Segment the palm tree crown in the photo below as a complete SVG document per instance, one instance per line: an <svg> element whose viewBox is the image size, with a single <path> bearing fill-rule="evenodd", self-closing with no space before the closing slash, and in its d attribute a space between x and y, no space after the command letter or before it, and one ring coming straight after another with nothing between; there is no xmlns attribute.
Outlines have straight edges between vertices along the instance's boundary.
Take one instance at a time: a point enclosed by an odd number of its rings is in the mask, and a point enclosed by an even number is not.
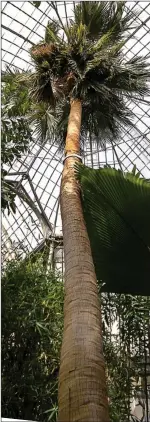
<svg viewBox="0 0 150 422"><path fill-rule="evenodd" d="M59 142L65 139L71 99L77 98L82 100L82 133L84 140L90 131L92 141L104 142L119 137L122 126L127 125L133 125L133 112L128 108L125 100L133 97L140 98L148 92L149 64L139 56L126 61L123 50L123 46L127 39L127 29L130 29L131 23L134 16L132 12L125 13L125 2L94 2L81 2L75 7L73 19L63 29L63 39L60 33L60 22L49 22L46 29L44 41L31 49L31 54L35 67L35 72L25 76L30 88L30 94L35 102L39 104L33 114L39 125L38 117L45 116L52 135L54 127L58 129L57 141Z"/></svg>

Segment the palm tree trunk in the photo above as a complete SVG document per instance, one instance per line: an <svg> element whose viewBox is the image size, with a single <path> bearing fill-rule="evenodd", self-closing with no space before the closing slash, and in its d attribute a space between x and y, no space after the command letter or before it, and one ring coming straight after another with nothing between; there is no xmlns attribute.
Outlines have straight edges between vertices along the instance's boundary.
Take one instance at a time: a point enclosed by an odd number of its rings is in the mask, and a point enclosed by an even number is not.
<svg viewBox="0 0 150 422"><path fill-rule="evenodd" d="M109 422L105 374L105 368L102 347L101 313L97 287L97 282L91 252L89 240L83 216L79 186L74 175L73 164L79 159L75 157L69 157L65 162L62 178L61 191L61 209L64 243L65 271L65 292L64 315L64 328L59 376L59 407L58 422ZM80 154L80 134L82 107L80 100L73 100L71 105L66 142L66 154L76 153Z"/></svg>

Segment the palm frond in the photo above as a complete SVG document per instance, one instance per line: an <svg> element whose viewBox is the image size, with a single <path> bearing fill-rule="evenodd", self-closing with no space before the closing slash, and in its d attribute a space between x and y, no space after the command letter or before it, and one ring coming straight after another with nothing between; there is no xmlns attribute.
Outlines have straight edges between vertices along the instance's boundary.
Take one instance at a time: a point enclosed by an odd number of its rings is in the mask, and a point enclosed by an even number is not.
<svg viewBox="0 0 150 422"><path fill-rule="evenodd" d="M70 108L69 102L63 99L56 105L55 109L49 106L48 103L34 103L28 116L28 120L31 125L34 129L34 134L40 143L46 141L52 144L54 143L59 148L58 152L62 152L64 150L65 142L67 131L68 120Z"/></svg>
<svg viewBox="0 0 150 422"><path fill-rule="evenodd" d="M112 74L108 77L106 82L110 89L121 90L125 95L131 93L131 99L134 92L138 97L142 97L145 95L149 95L150 89L147 83L150 78L150 63L146 60L141 57L137 57L131 59L125 63L121 63L119 68L114 64L113 70Z"/></svg>
<svg viewBox="0 0 150 422"><path fill-rule="evenodd" d="M130 174L125 174L119 170L108 168L93 170L81 165L76 165L77 176L80 182L81 188L84 216L90 240L97 278L100 282L104 283L103 290L118 293L125 293L146 295L150 295L149 277L150 271L150 227L149 223L150 207L150 183L135 174L135 170Z"/></svg>
<svg viewBox="0 0 150 422"><path fill-rule="evenodd" d="M115 91L111 90L103 85L96 83L90 84L93 90L93 94L89 93L89 85L85 92L86 101L83 109L82 120L83 122L81 131L90 132L92 141L104 146L108 142L114 142L114 138L117 142L122 135L122 131L124 127L129 127L135 131L136 129L134 122L134 115L131 109L127 109L122 96L121 98L121 94L119 98Z"/></svg>
<svg viewBox="0 0 150 422"><path fill-rule="evenodd" d="M75 11L74 22L78 25L81 23L87 27L88 31L88 38L96 40L111 31L112 36L111 38L111 42L115 41L119 41L123 33L130 25L131 20L136 16L137 12L130 11L126 14L125 11L126 2L122 1L101 2L95 1L91 2L89 1L83 2L76 6Z"/></svg>
<svg viewBox="0 0 150 422"><path fill-rule="evenodd" d="M66 39L60 39L59 32L61 21L48 22L44 39L41 43L32 47L30 53L35 68L35 72L23 75L22 81L27 87L29 93L30 101L36 102L40 104L45 103L52 108L59 126L61 121L57 117L58 110L63 106L62 116L66 115L70 98L78 98L82 100L83 117L82 122L81 135L85 140L90 130L92 140L104 145L106 141L120 140L120 129L125 126L134 127L133 115L127 106L126 98L143 100L143 96L149 92L148 82L150 78L150 64L140 56L130 60L126 59L123 49L127 37L126 31L135 15L126 8L126 2L102 2L87 2L78 3L75 8L74 19L70 21L65 29ZM62 140L66 131L66 116L64 120L64 129L58 138ZM58 15L57 4L52 1L52 6Z"/></svg>
<svg viewBox="0 0 150 422"><path fill-rule="evenodd" d="M81 23L87 27L88 29L88 37L96 39L104 29L105 26L106 28L106 18L109 18L109 20L112 15L112 11L114 10L115 2L95 2L97 1L89 2L90 1L85 2L83 1L76 6L75 11L75 15L74 19L76 24L78 25Z"/></svg>
<svg viewBox="0 0 150 422"><path fill-rule="evenodd" d="M48 43L46 44L53 42L60 42L60 37L59 39L58 33L60 28L58 22L59 21L54 20L53 21L49 21L46 28L45 33L45 43Z"/></svg>
<svg viewBox="0 0 150 422"><path fill-rule="evenodd" d="M34 129L34 135L40 143L45 141L47 137L48 127L48 120L47 116L48 116L49 107L45 104L42 103L36 104L37 103L33 104L29 114L28 113L28 118L29 122Z"/></svg>

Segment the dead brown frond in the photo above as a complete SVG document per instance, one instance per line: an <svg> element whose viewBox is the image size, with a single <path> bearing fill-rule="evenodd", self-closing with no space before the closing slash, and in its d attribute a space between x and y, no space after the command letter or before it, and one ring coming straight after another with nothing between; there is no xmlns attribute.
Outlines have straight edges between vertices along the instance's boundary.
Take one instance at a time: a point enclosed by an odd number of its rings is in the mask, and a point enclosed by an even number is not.
<svg viewBox="0 0 150 422"><path fill-rule="evenodd" d="M51 55L56 49L56 46L54 44L50 43L51 44L42 44L34 46L31 50L31 57L36 61L38 59L48 59Z"/></svg>

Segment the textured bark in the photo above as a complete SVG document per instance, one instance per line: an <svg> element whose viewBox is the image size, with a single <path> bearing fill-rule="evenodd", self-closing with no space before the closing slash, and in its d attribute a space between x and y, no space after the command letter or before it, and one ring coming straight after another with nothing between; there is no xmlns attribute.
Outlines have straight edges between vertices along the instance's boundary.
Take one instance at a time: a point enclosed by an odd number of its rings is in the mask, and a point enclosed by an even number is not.
<svg viewBox="0 0 150 422"><path fill-rule="evenodd" d="M65 162L61 187L61 210L64 241L65 273L65 292L64 315L64 328L59 376L59 407L58 422L109 422L104 360L103 356L102 347L101 313L97 287L97 283L88 236L84 221L81 203L79 185L75 178L74 173L73 166L77 158L68 158ZM79 153L80 149L80 139L81 116L82 109L80 100L76 100L71 103L71 106L66 143L66 154L73 153Z"/></svg>

